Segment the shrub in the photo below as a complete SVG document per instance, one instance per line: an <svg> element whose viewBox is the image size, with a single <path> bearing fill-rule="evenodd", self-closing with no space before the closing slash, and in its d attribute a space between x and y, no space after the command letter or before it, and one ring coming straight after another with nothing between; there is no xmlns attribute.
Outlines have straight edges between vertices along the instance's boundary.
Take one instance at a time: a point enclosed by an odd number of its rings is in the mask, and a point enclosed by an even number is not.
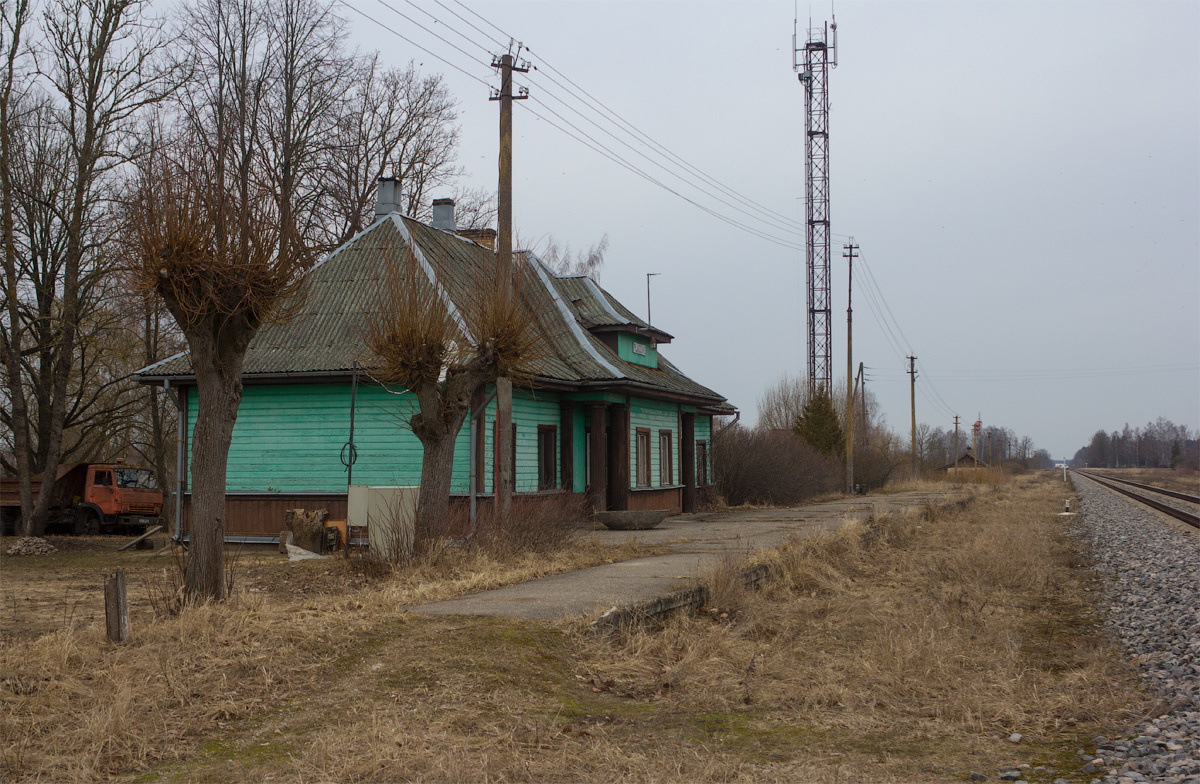
<svg viewBox="0 0 1200 784"><path fill-rule="evenodd" d="M736 426L714 444L714 462L716 486L729 505L753 504L789 505L820 494L837 490L842 482L842 464L834 458L823 455L790 431L751 429Z"/></svg>

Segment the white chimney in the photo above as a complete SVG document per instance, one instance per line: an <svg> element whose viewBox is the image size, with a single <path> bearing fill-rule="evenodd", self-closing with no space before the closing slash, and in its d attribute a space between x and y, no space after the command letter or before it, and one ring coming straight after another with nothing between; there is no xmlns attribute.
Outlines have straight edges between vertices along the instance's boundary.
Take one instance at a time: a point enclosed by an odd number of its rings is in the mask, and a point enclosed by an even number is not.
<svg viewBox="0 0 1200 784"><path fill-rule="evenodd" d="M401 195L399 178L382 177L377 180L377 193L375 213L376 220L400 210L400 201Z"/></svg>
<svg viewBox="0 0 1200 784"><path fill-rule="evenodd" d="M432 228L453 232L457 231L455 212L455 201L450 198L433 199L432 208Z"/></svg>

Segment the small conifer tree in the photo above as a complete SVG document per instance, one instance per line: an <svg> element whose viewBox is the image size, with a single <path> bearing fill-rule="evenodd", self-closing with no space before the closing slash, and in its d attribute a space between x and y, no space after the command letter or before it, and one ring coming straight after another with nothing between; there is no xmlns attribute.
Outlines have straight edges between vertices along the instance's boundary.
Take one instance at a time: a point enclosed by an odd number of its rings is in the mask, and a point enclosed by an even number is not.
<svg viewBox="0 0 1200 784"><path fill-rule="evenodd" d="M819 389L810 394L793 429L799 437L822 453L836 456L845 451L845 436L834 408L832 398L827 390Z"/></svg>

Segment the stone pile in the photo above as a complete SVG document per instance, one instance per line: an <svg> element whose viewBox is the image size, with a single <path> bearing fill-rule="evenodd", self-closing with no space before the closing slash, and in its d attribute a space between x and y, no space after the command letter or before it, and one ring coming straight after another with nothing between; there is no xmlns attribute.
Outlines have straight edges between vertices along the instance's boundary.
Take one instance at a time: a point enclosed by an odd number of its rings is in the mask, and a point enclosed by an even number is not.
<svg viewBox="0 0 1200 784"><path fill-rule="evenodd" d="M58 552L57 548L52 545L46 540L39 537L23 537L6 550L7 555L14 556L19 556L52 554Z"/></svg>
<svg viewBox="0 0 1200 784"><path fill-rule="evenodd" d="M1138 727L1136 735L1121 739L1094 738L1095 754L1080 754L1093 760L1082 767L1080 772L1100 774L1106 784L1126 784L1149 781L1177 784L1200 782L1200 538L1152 511L1085 480L1076 480L1076 488L1083 501L1083 518L1077 532L1090 542L1095 569L1107 580L1102 607L1106 621L1150 685L1161 697L1166 712Z"/></svg>

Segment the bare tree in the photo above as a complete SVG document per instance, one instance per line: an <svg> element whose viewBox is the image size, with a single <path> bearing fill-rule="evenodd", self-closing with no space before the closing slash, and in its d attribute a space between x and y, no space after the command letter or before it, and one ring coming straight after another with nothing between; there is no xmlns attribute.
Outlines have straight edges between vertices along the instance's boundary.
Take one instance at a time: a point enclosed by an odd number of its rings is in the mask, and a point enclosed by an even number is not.
<svg viewBox="0 0 1200 784"><path fill-rule="evenodd" d="M791 430L800 418L808 393L808 386L800 377L784 375L765 390L758 400L757 406L759 427L769 430Z"/></svg>
<svg viewBox="0 0 1200 784"><path fill-rule="evenodd" d="M473 282L480 296L461 312L461 322L451 316L438 290L424 277L410 251L400 270L390 268L372 312L367 315L364 339L379 361L371 372L384 382L402 385L414 394L419 409L409 418L409 425L424 447L417 517L418 539L440 533L448 512L455 442L465 419L472 397L502 375L519 384L532 382L535 366L545 347L538 324L521 311L520 296L502 296L491 275Z"/></svg>
<svg viewBox="0 0 1200 784"><path fill-rule="evenodd" d="M598 281L609 243L608 235L604 234L600 240L588 248L573 252L569 243L562 244L552 236L547 238L545 249L539 255L546 264L558 275L584 275Z"/></svg>
<svg viewBox="0 0 1200 784"><path fill-rule="evenodd" d="M49 493L33 502L30 486L34 467L54 476L63 455L63 436L81 397L72 394L72 377L87 376L84 325L95 323L109 261L103 250L111 232L108 198L115 171L125 158L138 112L163 97L163 75L153 61L162 41L142 19L143 4L137 0L53 0L42 17L37 74L19 61L31 55L20 47L21 31L28 30L29 4L22 2L4 6L6 74L0 97L3 103L3 175L5 279L8 318L2 343L22 506L22 533L37 533L45 526ZM30 415L29 394L35 398L36 418Z"/></svg>
<svg viewBox="0 0 1200 784"><path fill-rule="evenodd" d="M409 216L423 218L429 215L431 191L451 184L461 173L454 165L458 136L456 106L440 75L422 76L411 62L405 69L380 69L377 54L358 63L354 77L338 107L334 131L336 143L330 145L321 161L320 190L324 195L325 247L336 247L363 230L372 221L374 188L379 177L388 176L400 179L401 202ZM457 211L462 226L481 227L494 218L494 199L474 191L456 193Z"/></svg>

